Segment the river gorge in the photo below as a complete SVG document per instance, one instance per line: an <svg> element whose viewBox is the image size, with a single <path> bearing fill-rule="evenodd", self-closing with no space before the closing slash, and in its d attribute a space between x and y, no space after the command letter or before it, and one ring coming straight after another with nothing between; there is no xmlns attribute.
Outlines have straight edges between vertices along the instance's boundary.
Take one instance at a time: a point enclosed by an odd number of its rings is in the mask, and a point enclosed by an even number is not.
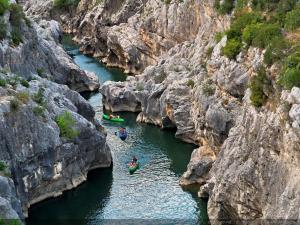
<svg viewBox="0 0 300 225"><path fill-rule="evenodd" d="M113 123L102 120L102 124L106 129L108 134L107 138L108 144L113 154L113 168L91 172L87 181L75 190L67 192L61 197L49 200L32 207L26 224L32 225L63 224L106 224L110 221L122 224L127 222L131 224L139 224L143 221L147 223L156 224L161 222L165 223L198 224L200 220L202 225L207 225L206 202L199 199L196 194L184 192L179 185L179 179L185 170L190 158L191 151L196 147L174 138L174 133L169 131L163 131L154 126L136 123L136 113L119 113L121 117L126 119L124 124ZM65 36L63 44L68 53L72 56L76 64L83 69L97 74L101 83L108 80L119 81L125 80L126 76L121 70L109 68L93 59L80 53L77 46L70 40L71 36ZM96 93L89 96L88 100L95 110L97 119L101 121L103 108L101 94ZM141 162L141 168L131 176L128 172L127 165L134 154ZM125 126L129 133L128 139L124 142L118 139L114 134L120 125Z"/></svg>

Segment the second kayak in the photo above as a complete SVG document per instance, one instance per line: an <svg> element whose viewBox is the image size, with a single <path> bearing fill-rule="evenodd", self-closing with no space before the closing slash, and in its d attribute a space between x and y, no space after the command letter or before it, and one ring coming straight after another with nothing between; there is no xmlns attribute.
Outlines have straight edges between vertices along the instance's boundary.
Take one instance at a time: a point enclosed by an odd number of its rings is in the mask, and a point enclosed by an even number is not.
<svg viewBox="0 0 300 225"><path fill-rule="evenodd" d="M110 119L109 115L103 114L103 119L108 120L114 122L123 122L126 121L122 118L115 117L111 118Z"/></svg>

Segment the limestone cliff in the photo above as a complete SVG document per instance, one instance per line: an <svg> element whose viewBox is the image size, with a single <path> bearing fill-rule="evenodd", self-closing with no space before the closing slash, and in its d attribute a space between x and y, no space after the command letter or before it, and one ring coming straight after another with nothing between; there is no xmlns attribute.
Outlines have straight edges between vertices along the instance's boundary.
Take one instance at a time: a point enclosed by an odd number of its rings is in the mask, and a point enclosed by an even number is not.
<svg viewBox="0 0 300 225"><path fill-rule="evenodd" d="M95 75L81 71L59 44L61 34L58 23L54 21L45 21L41 20L37 23L25 17L20 7L16 4L12 4L9 11L5 12L0 18L5 27L6 36L0 40L0 220L13 219L21 220L27 215L27 211L30 206L45 199L61 195L63 191L71 189L86 180L88 172L93 169L111 166L112 158L110 150L106 142L106 133L101 125L94 119L95 113L92 107L78 92L98 90L99 85L98 80L94 79Z"/></svg>
<svg viewBox="0 0 300 225"><path fill-rule="evenodd" d="M62 25L64 30L75 34L83 52L99 58L109 65L119 66L129 72L139 74L122 83L107 82L101 88L105 108L115 112L120 111L128 111L139 112L138 121L155 124L165 129L175 129L177 137L200 146L193 154L187 171L181 179L181 185L201 184L199 196L209 198L208 211L212 224L296 224L299 216L299 154L299 89L295 88L291 91L282 90L277 81L281 67L289 67L299 62L294 58L285 65L264 60L266 53L284 62L283 56L291 49L281 51L272 45L267 45L262 36L271 39L268 35L285 35L297 42L297 33L282 32L286 27L276 27L285 20L273 22L293 9L288 7L298 1L259 1L211 1L207 0L161 1L157 0L139 1L81 1L77 6L58 14L50 1L29 0L26 6L29 14L45 18L56 18ZM259 92L262 101L254 108L251 87L251 82L258 74L262 65L267 67ZM216 33L229 29L235 19L231 11L235 6L243 9L236 14L249 13L245 20L235 25L235 29L217 40ZM255 24L248 28L246 35L238 40L231 37L237 34L242 36L246 25ZM251 40L253 33L261 28L260 39ZM229 43L233 46L227 56L224 49ZM250 13L256 10L263 15L261 19ZM284 13L275 11L276 7L282 9ZM42 10L42 6L51 10ZM267 29L261 29L265 25Z"/></svg>

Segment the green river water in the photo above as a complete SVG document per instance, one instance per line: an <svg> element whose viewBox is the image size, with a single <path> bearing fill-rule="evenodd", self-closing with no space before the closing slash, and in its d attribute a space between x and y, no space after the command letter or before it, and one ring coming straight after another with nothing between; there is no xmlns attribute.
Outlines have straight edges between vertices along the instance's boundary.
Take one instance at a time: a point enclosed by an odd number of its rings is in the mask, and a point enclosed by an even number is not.
<svg viewBox="0 0 300 225"><path fill-rule="evenodd" d="M95 109L97 117L108 132L107 141L113 153L113 168L91 171L87 181L74 190L66 192L60 197L48 200L31 207L27 224L32 225L72 224L85 225L110 224L207 224L206 203L200 200L195 193L184 192L178 184L180 177L186 169L191 154L195 146L186 143L174 138L174 132L162 131L157 127L149 125L136 123L136 113L119 113L126 120L125 125L129 133L128 139L124 142L117 138L114 133L120 125L101 120L102 110L101 94L93 94L87 97ZM66 36L63 41L64 47L82 69L94 72L98 75L101 83L108 80L121 81L127 79L121 70L109 68L90 57L81 54L78 50L78 46L74 45L70 37ZM134 154L140 160L141 168L131 176L126 166Z"/></svg>

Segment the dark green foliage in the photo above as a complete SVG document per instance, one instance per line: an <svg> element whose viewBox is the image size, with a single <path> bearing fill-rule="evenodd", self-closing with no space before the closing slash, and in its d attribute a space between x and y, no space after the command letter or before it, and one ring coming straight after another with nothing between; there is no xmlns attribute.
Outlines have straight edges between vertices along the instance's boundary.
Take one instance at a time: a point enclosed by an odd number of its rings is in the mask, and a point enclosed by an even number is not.
<svg viewBox="0 0 300 225"><path fill-rule="evenodd" d="M22 34L21 30L22 24L22 19L26 18L25 17L24 13L21 6L17 4L11 4L10 7L10 20L12 27L11 38L14 45L19 45L22 41Z"/></svg>
<svg viewBox="0 0 300 225"><path fill-rule="evenodd" d="M44 95L45 89L43 88L39 88L38 92L32 96L32 98L35 102L41 106L46 107L47 103L44 97Z"/></svg>
<svg viewBox="0 0 300 225"><path fill-rule="evenodd" d="M60 136L68 139L72 139L78 136L79 134L79 132L75 129L74 128L75 124L75 120L73 118L71 113L67 111L64 112L64 113L56 117L55 120L60 130Z"/></svg>
<svg viewBox="0 0 300 225"><path fill-rule="evenodd" d="M298 87L300 87L300 52L296 52L286 58L284 65L283 72L279 80L279 83L285 87L286 89L290 89L295 86Z"/></svg>
<svg viewBox="0 0 300 225"><path fill-rule="evenodd" d="M213 81L211 80L210 80L206 81L206 82L202 84L202 90L204 94L204 95L209 96L210 96L214 95L215 91L215 86L214 88Z"/></svg>
<svg viewBox="0 0 300 225"><path fill-rule="evenodd" d="M45 70L42 68L38 68L37 70L37 74L41 77L43 77Z"/></svg>
<svg viewBox="0 0 300 225"><path fill-rule="evenodd" d="M10 1L8 0L0 0L0 16L4 14L6 10L10 9L9 8L9 5Z"/></svg>
<svg viewBox="0 0 300 225"><path fill-rule="evenodd" d="M13 98L10 102L10 107L11 111L15 112L16 110L17 112L20 106L20 103L17 98Z"/></svg>
<svg viewBox="0 0 300 225"><path fill-rule="evenodd" d="M77 6L79 2L79 0L54 0L54 7L59 8L66 8L74 6Z"/></svg>
<svg viewBox="0 0 300 225"><path fill-rule="evenodd" d="M223 4L222 2L221 4L220 0L215 0L215 8L217 9L218 13L222 14L222 15L231 13L232 9L233 11L234 5L234 0L224 0Z"/></svg>
<svg viewBox="0 0 300 225"><path fill-rule="evenodd" d="M227 45L222 48L222 54L226 56L230 59L235 59L236 57L239 53L241 49L242 45L242 44L239 40L235 39L229 39L226 44Z"/></svg>
<svg viewBox="0 0 300 225"><path fill-rule="evenodd" d="M0 171L5 171L7 167L7 166L4 162L0 161Z"/></svg>
<svg viewBox="0 0 300 225"><path fill-rule="evenodd" d="M299 26L300 28L300 9L296 9L296 10L291 11L287 13L285 21L285 27L286 29L291 31L297 29Z"/></svg>
<svg viewBox="0 0 300 225"><path fill-rule="evenodd" d="M237 39L241 39L243 30L247 25L254 24L261 22L261 18L260 14L256 13L252 12L254 13L247 13L243 14L235 19L230 28L226 33L226 34L229 39L233 39L233 38Z"/></svg>
<svg viewBox="0 0 300 225"><path fill-rule="evenodd" d="M287 53L288 47L289 49L289 44L287 43L283 37L276 37L278 38L273 38L271 42L267 48L265 53L264 56L264 62L268 67L277 61L283 60Z"/></svg>
<svg viewBox="0 0 300 225"><path fill-rule="evenodd" d="M268 98L264 91L265 88L266 90L266 86L270 86L270 82L266 75L265 69L264 68L260 68L257 75L252 78L250 83L250 87L251 93L250 99L252 103L255 107L259 107L263 106L267 99Z"/></svg>
<svg viewBox="0 0 300 225"><path fill-rule="evenodd" d="M8 80L8 83L15 88L20 80L20 77L16 75L12 77L11 76Z"/></svg>
<svg viewBox="0 0 300 225"><path fill-rule="evenodd" d="M27 88L29 88L30 85L28 81L24 79L21 79L20 83L22 83L20 84Z"/></svg>
<svg viewBox="0 0 300 225"><path fill-rule="evenodd" d="M5 79L0 78L0 87L5 87L7 83Z"/></svg>
<svg viewBox="0 0 300 225"><path fill-rule="evenodd" d="M0 17L0 40L2 40L6 38L7 34L7 25L2 17L1 19Z"/></svg>
<svg viewBox="0 0 300 225"><path fill-rule="evenodd" d="M243 37L243 41L244 41L249 45L251 45L255 47L264 48L268 46L272 39L277 38L282 36L281 30L278 24L260 24L256 23L258 24L253 24L249 25L244 29L242 37Z"/></svg>
<svg viewBox="0 0 300 225"><path fill-rule="evenodd" d="M4 220L0 218L0 225L20 225L23 224L19 221L21 220L15 219L6 219Z"/></svg>
<svg viewBox="0 0 300 225"><path fill-rule="evenodd" d="M17 26L18 28L21 24L22 19L25 17L24 13L21 6L17 4L11 4L10 7L10 13L11 11L10 17L10 21L12 26Z"/></svg>

